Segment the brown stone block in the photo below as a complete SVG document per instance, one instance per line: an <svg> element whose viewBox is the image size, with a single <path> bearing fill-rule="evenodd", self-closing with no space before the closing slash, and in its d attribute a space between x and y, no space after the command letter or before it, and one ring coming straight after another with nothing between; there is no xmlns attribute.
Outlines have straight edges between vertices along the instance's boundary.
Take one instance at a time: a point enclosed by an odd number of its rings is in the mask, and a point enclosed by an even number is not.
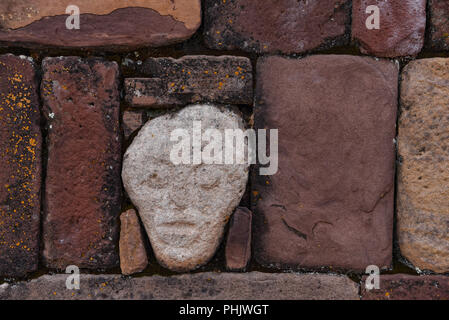
<svg viewBox="0 0 449 320"><path fill-rule="evenodd" d="M158 107L170 105L183 105L201 102L215 102L223 104L253 104L253 90L252 67L250 60L244 57L224 56L217 57L213 56L186 56L178 60L171 58L150 58L144 64L141 71L150 78L130 78L125 80L126 99L132 106L141 107Z"/></svg>
<svg viewBox="0 0 449 320"><path fill-rule="evenodd" d="M326 49L334 46L347 44L349 37L350 13L350 1L342 0L301 1L293 0L262 1L244 0L234 0L230 1L216 0L207 0L205 4L205 32L206 44L213 49L226 50L238 49L251 52L262 53L268 53L281 52L286 54L306 52L315 49Z"/></svg>
<svg viewBox="0 0 449 320"><path fill-rule="evenodd" d="M53 268L64 268L69 265L92 269L113 267L118 264L117 244L118 236L118 226L117 221L121 205L121 182L120 177L121 155L121 142L119 130L119 113L118 64L94 58L85 60L75 57L62 57L60 58L46 58L43 62L43 76L41 91L44 103L44 113L48 122L48 161L43 221L44 241L44 259L46 266Z"/></svg>
<svg viewBox="0 0 449 320"><path fill-rule="evenodd" d="M38 265L40 231L39 226L40 221L41 159L41 150L42 138L40 128L40 115L38 95L37 91L38 87L34 65L29 58L3 54L0 58L0 156L1 160L0 171L0 276L15 277L21 277L36 270Z"/></svg>
<svg viewBox="0 0 449 320"><path fill-rule="evenodd" d="M0 5L0 42L9 45L32 47L52 46L69 48L118 47L128 48L148 46L153 47L164 46L185 40L191 37L201 24L201 5L200 0L104 0L100 1L82 0L73 1L69 0L1 0ZM80 11L80 22L79 29L67 29L66 22L70 15L65 12L70 5L76 5Z"/></svg>

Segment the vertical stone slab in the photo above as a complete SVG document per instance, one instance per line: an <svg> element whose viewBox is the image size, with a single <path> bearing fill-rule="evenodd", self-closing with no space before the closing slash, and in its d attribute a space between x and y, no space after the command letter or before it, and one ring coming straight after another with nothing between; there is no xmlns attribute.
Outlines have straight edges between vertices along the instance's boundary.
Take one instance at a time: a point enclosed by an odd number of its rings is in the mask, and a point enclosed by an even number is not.
<svg viewBox="0 0 449 320"><path fill-rule="evenodd" d="M397 228L399 244L402 255L416 267L440 273L449 272L449 128L449 59L445 58L414 60L404 68L401 85L401 115L399 123L399 134L398 138L400 163L398 173Z"/></svg>
<svg viewBox="0 0 449 320"><path fill-rule="evenodd" d="M3 54L0 58L0 202L0 276L21 277L36 270L38 266L39 242L41 171L41 148L42 138L40 128L40 114L37 90L38 85L34 65L29 58Z"/></svg>
<svg viewBox="0 0 449 320"><path fill-rule="evenodd" d="M64 268L68 265L76 265L81 268L104 268L116 266L118 262L118 251L116 247L118 238L117 221L120 211L121 188L120 175L121 153L121 142L119 128L119 114L118 67L116 63L93 58L85 60L75 57L63 57L59 58L48 58L43 61L43 76L41 91L44 103L44 113L48 122L48 161L45 196L43 229L44 233L44 259L46 266L53 268Z"/></svg>
<svg viewBox="0 0 449 320"><path fill-rule="evenodd" d="M424 42L426 23L426 0L402 0L398 1L384 0L353 0L352 23L352 38L359 43L362 53L383 57L414 56L420 52L423 46ZM371 10L366 11L368 7L375 5L379 10L379 29L371 29L367 28L367 19L370 26L373 21L371 18L375 12Z"/></svg>
<svg viewBox="0 0 449 320"><path fill-rule="evenodd" d="M225 252L227 269L235 271L244 270L247 266L251 257L252 213L249 209L242 207L238 207L232 217L226 243L226 248Z"/></svg>
<svg viewBox="0 0 449 320"><path fill-rule="evenodd" d="M395 150L394 145L397 104L398 67L390 61L346 55L318 55L300 59L289 59L278 57L262 58L258 63L256 128L279 129L279 171L273 176L260 176L258 170L254 170L252 192L254 203L254 255L259 262L267 266L320 268L324 266L362 271L371 264L381 267L389 267L392 259Z"/></svg>
<svg viewBox="0 0 449 320"><path fill-rule="evenodd" d="M438 50L449 50L449 25L448 21L449 13L449 2L446 0L429 0L429 4L430 30L429 29L430 35L430 45L433 49Z"/></svg>
<svg viewBox="0 0 449 320"><path fill-rule="evenodd" d="M349 43L350 17L350 8L351 2L347 0L331 0L309 1L285 0L270 1L236 0L229 1L219 0L207 0L205 4L205 37L206 45L213 49L224 50L232 50L236 49L259 53L274 53L281 52L286 54L299 53L317 49L326 49L336 46Z"/></svg>

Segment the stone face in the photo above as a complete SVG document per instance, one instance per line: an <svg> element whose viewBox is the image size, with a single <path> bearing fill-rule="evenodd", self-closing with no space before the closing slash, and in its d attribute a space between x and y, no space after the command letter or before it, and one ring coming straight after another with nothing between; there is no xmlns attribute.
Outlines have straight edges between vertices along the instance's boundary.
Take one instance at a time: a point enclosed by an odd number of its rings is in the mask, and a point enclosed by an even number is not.
<svg viewBox="0 0 449 320"><path fill-rule="evenodd" d="M436 276L432 275L426 276L415 276L403 274L396 274L394 275L382 275L380 278L380 289L366 290L365 285L366 277L364 277L361 283L362 300L449 300L449 277L445 276Z"/></svg>
<svg viewBox="0 0 449 320"><path fill-rule="evenodd" d="M258 67L257 100L255 128L279 129L279 171L273 176L261 176L257 168L253 171L252 188L254 223L254 255L262 265L274 267L329 267L364 271L367 266L372 264L382 267L389 267L392 261L394 177L395 151L394 145L397 101L398 68L392 62L364 57L340 55L319 55L300 59L287 59L279 57L270 57L259 60Z"/></svg>
<svg viewBox="0 0 449 320"><path fill-rule="evenodd" d="M28 300L39 300L43 299L54 300L70 299L105 300L109 299L118 300L221 300L328 300L358 300L358 285L345 276L341 276L326 274L297 274L293 273L277 274L267 274L256 272L249 273L199 273L168 277L156 276L132 278L124 278L118 275L80 275L80 290L67 290L65 284L68 275L46 275L28 282L22 282L12 285L6 284L0 287L0 299L5 300L23 299Z"/></svg>
<svg viewBox="0 0 449 320"><path fill-rule="evenodd" d="M120 167L121 161L121 144L119 128L118 64L94 58L85 60L75 57L64 58L46 58L43 62L43 78L41 88L44 105L44 111L48 124L48 158L43 223L44 250L43 255L45 265L52 268L64 268L68 265L76 265L81 268L104 268L116 266L119 262L116 245L118 241L118 217L120 213L121 199Z"/></svg>
<svg viewBox="0 0 449 320"><path fill-rule="evenodd" d="M135 211L131 209L121 214L120 218L121 222L120 240L119 244L120 254L120 263L122 274L129 275L143 271L148 264L148 259L142 235L139 221Z"/></svg>
<svg viewBox="0 0 449 320"><path fill-rule="evenodd" d="M131 105L139 107L148 106L183 105L192 103L205 102L215 102L225 104L252 104L253 98L252 68L250 60L244 57L224 56L217 57L211 56L186 56L178 60L171 58L149 58L144 64L141 71L150 78L130 78L125 80L126 99Z"/></svg>
<svg viewBox="0 0 449 320"><path fill-rule="evenodd" d="M338 45L346 44L349 39L350 13L350 1L342 0L302 1L290 0L268 1L238 0L231 1L213 0L207 0L205 4L205 30L206 44L213 49L229 50L238 49L252 52L263 53L281 52L286 54L306 52L315 49L323 49Z"/></svg>
<svg viewBox="0 0 449 320"><path fill-rule="evenodd" d="M68 5L74 5L73 1L65 0L36 0L31 3L24 0L3 0L0 4L0 42L30 47L54 46L61 47L125 47L160 46L167 45L185 40L192 36L201 23L201 5L199 0L104 0L100 2L87 0L77 0L76 5L80 10L80 30L68 29L65 24L69 16L66 12Z"/></svg>
<svg viewBox="0 0 449 320"><path fill-rule="evenodd" d="M126 110L123 114L122 121L122 126L125 139L127 139L144 124L145 120L144 121L145 116L144 112L140 111L130 111Z"/></svg>
<svg viewBox="0 0 449 320"><path fill-rule="evenodd" d="M449 2L445 0L429 0L430 20L430 46L437 50L449 50L449 26L448 22L449 10Z"/></svg>
<svg viewBox="0 0 449 320"><path fill-rule="evenodd" d="M449 217L449 89L449 59L435 58L412 61L406 66L402 75L401 98L401 115L399 123L399 156L400 161L398 179L398 221L397 228L399 245L402 255L416 267L441 273L449 271L449 237L448 233Z"/></svg>
<svg viewBox="0 0 449 320"><path fill-rule="evenodd" d="M2 55L0 59L0 156L1 160L0 169L0 277L21 277L36 270L38 266L39 243L40 205L41 175L41 150L42 138L40 128L40 114L37 90L38 86L34 64L25 57L19 57L11 55Z"/></svg>
<svg viewBox="0 0 449 320"><path fill-rule="evenodd" d="M251 239L252 219L252 215L251 211L243 207L238 207L234 213L231 220L229 231L226 243L226 265L229 270L244 270L248 265L251 255Z"/></svg>
<svg viewBox="0 0 449 320"><path fill-rule="evenodd" d="M224 129L243 129L243 122L240 116L228 108L220 108L209 105L195 105L189 106L174 114L168 114L151 120L142 128L125 154L122 175L124 186L131 200L138 210L147 232L156 257L160 264L172 270L179 271L191 270L208 262L214 254L222 238L224 227L243 195L248 179L248 164L242 164L176 164L171 159L171 153L178 155L182 141L188 141L185 150L188 154L187 162L193 163L192 158L189 138L181 141L175 132L174 141L170 141L174 130L183 128L190 138L195 133L192 145L194 149L207 147L205 142L196 144L199 129L204 136L206 129L217 129L219 134L224 135ZM196 128L193 133L193 126L196 121L201 121L201 129ZM215 156L224 151L220 147L214 151ZM214 153L209 149L209 154Z"/></svg>
<svg viewBox="0 0 449 320"><path fill-rule="evenodd" d="M352 27L352 37L356 42L360 44L360 49L362 53L383 57L414 56L420 52L423 46L424 42L426 23L426 0L403 0L399 1L379 0L353 0ZM373 4L379 8L380 20L379 29L367 29L367 20L372 23L371 17L374 12L366 13L367 7Z"/></svg>

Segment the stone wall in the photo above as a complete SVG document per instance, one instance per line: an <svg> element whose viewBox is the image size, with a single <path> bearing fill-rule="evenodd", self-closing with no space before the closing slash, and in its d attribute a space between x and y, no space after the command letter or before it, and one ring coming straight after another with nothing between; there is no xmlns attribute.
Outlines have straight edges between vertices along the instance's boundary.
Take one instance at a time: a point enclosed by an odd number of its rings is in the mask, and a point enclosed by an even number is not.
<svg viewBox="0 0 449 320"><path fill-rule="evenodd" d="M72 1L50 0L21 1L2 0L0 8L0 299L449 299L449 6L446 0L331 0L309 1L196 0ZM232 162L218 163L228 156L225 149L210 147L229 130L279 130L258 139L257 161L250 163L231 158ZM265 175L267 154L277 154L276 171ZM380 270L379 288L368 289L365 284L376 283L376 275L366 276L368 266ZM80 272L79 289L66 287L67 276L77 284L76 272ZM185 151L193 152L192 158L172 161ZM179 140L184 132L190 140Z"/></svg>

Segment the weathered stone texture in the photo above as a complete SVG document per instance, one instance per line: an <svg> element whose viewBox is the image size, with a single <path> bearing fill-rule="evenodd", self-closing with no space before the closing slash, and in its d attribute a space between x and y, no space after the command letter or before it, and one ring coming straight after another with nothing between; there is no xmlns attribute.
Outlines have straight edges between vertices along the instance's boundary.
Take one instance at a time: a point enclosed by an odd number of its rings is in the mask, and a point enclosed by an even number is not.
<svg viewBox="0 0 449 320"><path fill-rule="evenodd" d="M44 246L43 256L46 266L53 268L64 268L68 265L76 265L81 268L104 268L116 266L119 262L116 247L118 236L118 216L120 214L121 198L120 166L121 162L121 142L119 128L118 64L94 58L85 60L76 57L44 58L43 65L43 78L41 88L44 105L44 111L48 124L48 161L45 193L43 230Z"/></svg>
<svg viewBox="0 0 449 320"><path fill-rule="evenodd" d="M0 58L0 202L0 276L21 277L36 270L38 266L39 244L40 205L41 175L41 150L42 138L40 128L40 116L39 103L37 91L38 87L34 65L29 58L3 54Z"/></svg>
<svg viewBox="0 0 449 320"><path fill-rule="evenodd" d="M131 209L121 214L120 218L121 222L121 226L119 247L120 251L120 263L122 274L129 275L143 271L148 266L148 260L144 242L141 231L140 223L135 210Z"/></svg>
<svg viewBox="0 0 449 320"><path fill-rule="evenodd" d="M423 46L424 42L426 23L426 0L403 0L399 1L383 0L353 0L352 29L352 38L359 43L362 53L383 57L414 56L420 52ZM373 13L366 13L366 8L371 5L378 6L380 13L380 20L379 29L368 29L366 25L366 21Z"/></svg>
<svg viewBox="0 0 449 320"><path fill-rule="evenodd" d="M449 50L449 1L445 0L429 0L429 6L430 14L429 12L430 20L430 37L429 41L432 48L438 50Z"/></svg>
<svg viewBox="0 0 449 320"><path fill-rule="evenodd" d="M225 254L226 258L226 267L230 270L244 270L247 266L251 257L251 248L252 212L246 208L242 207L238 207L232 217L227 238Z"/></svg>
<svg viewBox="0 0 449 320"><path fill-rule="evenodd" d="M402 274L395 274L393 275L382 275L380 278L380 289L366 290L365 285L366 277L363 278L361 284L361 289L362 300L449 300L449 277L445 276L436 276L432 275L424 276L417 276Z"/></svg>
<svg viewBox="0 0 449 320"><path fill-rule="evenodd" d="M130 78L125 80L126 99L131 105L139 107L150 106L184 105L201 102L215 102L223 104L252 104L253 98L252 68L250 60L244 57L224 56L217 57L211 56L186 56L178 60L171 58L150 58L142 65L141 72L150 78Z"/></svg>
<svg viewBox="0 0 449 320"><path fill-rule="evenodd" d="M222 50L239 49L252 52L263 53L281 52L286 54L293 53L300 53L319 48L328 48L333 46L346 44L349 39L350 11L350 1L342 0L301 1L293 0L265 1L241 0L225 1L221 0L208 0L205 4L205 30L206 44L212 48Z"/></svg>
<svg viewBox="0 0 449 320"><path fill-rule="evenodd" d="M84 299L91 300L140 300L252 300L358 300L358 284L346 277L328 274L297 274L293 273L277 274L267 274L256 272L249 273L201 273L167 277L158 276L131 278L124 278L118 275L81 275L80 290L72 291L66 289L65 282L68 275L46 275L28 282L23 282L12 285L5 284L0 287L0 299L5 300L23 299L30 300L59 300L63 299L72 300Z"/></svg>
<svg viewBox="0 0 449 320"><path fill-rule="evenodd" d="M400 162L398 178L398 237L401 254L417 268L430 270L440 273L449 272L449 236L448 232L449 220L449 59L439 58L412 61L406 66L402 75L401 98L401 115L399 123L399 156Z"/></svg>
<svg viewBox="0 0 449 320"><path fill-rule="evenodd" d="M123 114L122 121L122 127L124 135L124 138L127 139L135 132L139 129L141 128L145 121L145 113L142 111L130 111L126 110Z"/></svg>
<svg viewBox="0 0 449 320"><path fill-rule="evenodd" d="M124 186L131 200L138 210L148 235L156 257L161 265L176 271L185 271L194 269L208 262L214 254L221 240L225 225L242 198L248 179L249 164L207 164L203 161L199 164L175 164L171 159L171 154L178 150L181 143L178 136L174 136L175 140L171 142L171 136L175 129L184 129L192 138L194 122L201 121L201 131L203 136L206 129L217 129L224 138L224 129L243 129L243 121L239 115L229 108L220 108L210 105L193 105L185 108L174 114L168 114L149 121L139 132L125 154L122 175ZM191 150L197 148L187 139L188 146L184 149L190 156L190 163L193 163ZM225 151L220 147L215 150L214 155ZM197 144L203 148L208 144L204 142Z"/></svg>
<svg viewBox="0 0 449 320"><path fill-rule="evenodd" d="M88 0L78 0L74 2L70 0L36 0L32 1L20 0L1 0L0 5L0 41L8 45L13 43L31 47L53 46L62 47L125 47L160 46L167 45L185 40L191 37L201 24L201 5L200 0L104 0L100 2ZM80 10L80 30L66 28L66 21L69 16L66 12L68 5L77 5Z"/></svg>
<svg viewBox="0 0 449 320"><path fill-rule="evenodd" d="M258 63L256 128L279 129L279 171L273 176L261 176L255 169L252 182L255 257L262 265L281 267L327 267L361 270L372 264L382 267L389 267L392 260L395 149L394 145L397 104L398 67L392 62L363 57L340 55L318 55L300 59L289 59L278 57L262 58Z"/></svg>

